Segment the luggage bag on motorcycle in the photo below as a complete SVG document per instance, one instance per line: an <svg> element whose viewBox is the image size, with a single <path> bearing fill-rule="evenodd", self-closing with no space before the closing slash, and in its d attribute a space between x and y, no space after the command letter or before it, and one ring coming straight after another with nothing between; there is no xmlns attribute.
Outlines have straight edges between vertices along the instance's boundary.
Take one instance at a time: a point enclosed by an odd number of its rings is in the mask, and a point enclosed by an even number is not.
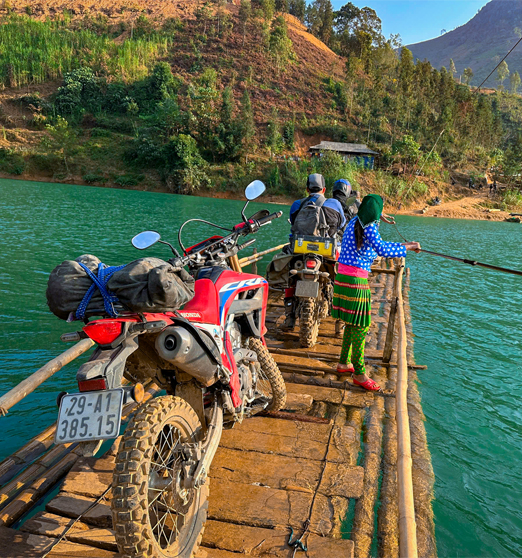
<svg viewBox="0 0 522 558"><path fill-rule="evenodd" d="M107 313L107 292L115 311L149 312L173 311L178 309L194 297L194 280L185 270L177 271L167 262L157 258L141 258L126 265L115 268L104 266L98 258L92 255L84 255L74 260L64 261L51 272L46 293L48 307L60 319L82 319L83 315L76 312L84 302L84 315L101 315ZM106 283L105 298L99 289L92 287L94 283L85 267L98 279L101 265L103 273L107 273L110 277ZM90 298L86 301L86 293L92 288Z"/></svg>
<svg viewBox="0 0 522 558"><path fill-rule="evenodd" d="M302 254L311 253L323 256L327 258L335 258L336 248L336 242L334 238L329 238L310 236L298 236L293 243L293 250L294 254L298 253Z"/></svg>

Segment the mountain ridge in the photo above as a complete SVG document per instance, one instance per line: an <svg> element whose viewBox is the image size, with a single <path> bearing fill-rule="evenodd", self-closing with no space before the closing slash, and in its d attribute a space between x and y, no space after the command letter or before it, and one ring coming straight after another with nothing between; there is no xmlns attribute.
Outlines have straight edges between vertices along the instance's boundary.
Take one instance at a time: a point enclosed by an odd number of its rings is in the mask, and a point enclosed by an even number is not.
<svg viewBox="0 0 522 558"><path fill-rule="evenodd" d="M470 67L474 74L471 84L478 85L517 42L522 33L522 0L491 0L471 19L466 23L439 37L418 43L406 45L415 58L421 60L427 59L435 68L449 67L450 59L454 61L457 71L457 77L462 76L464 69ZM522 47L518 47L506 60L511 72L517 71L522 74ZM495 87L495 73L485 84L490 87Z"/></svg>

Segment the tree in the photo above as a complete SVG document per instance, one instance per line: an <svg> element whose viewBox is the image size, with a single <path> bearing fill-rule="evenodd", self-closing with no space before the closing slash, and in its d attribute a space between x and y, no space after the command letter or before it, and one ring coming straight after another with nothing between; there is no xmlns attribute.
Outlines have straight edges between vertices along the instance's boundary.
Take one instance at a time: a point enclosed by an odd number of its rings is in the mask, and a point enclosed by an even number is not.
<svg viewBox="0 0 522 558"><path fill-rule="evenodd" d="M325 44L329 44L333 34L334 13L331 2L330 0L314 0L307 8L306 18L309 31L314 35L322 40Z"/></svg>
<svg viewBox="0 0 522 558"><path fill-rule="evenodd" d="M277 12L286 13L290 12L289 11L289 0L275 0L275 8Z"/></svg>
<svg viewBox="0 0 522 558"><path fill-rule="evenodd" d="M499 65L499 66L497 70L497 81L499 84L499 89L503 90L504 87L503 84L505 80L509 75L509 69L507 64L505 60Z"/></svg>
<svg viewBox="0 0 522 558"><path fill-rule="evenodd" d="M268 22L272 21L273 17L274 17L275 7L275 0L261 0L261 8L264 15L265 20Z"/></svg>
<svg viewBox="0 0 522 558"><path fill-rule="evenodd" d="M69 160L76 152L78 147L77 134L69 125L68 121L60 116L57 117L54 125L45 125L48 135L42 139L42 145L47 149L53 152L62 159L68 174L70 173L69 164Z"/></svg>
<svg viewBox="0 0 522 558"><path fill-rule="evenodd" d="M239 120L234 119L233 115L234 109L234 100L231 87L227 87L223 90L222 97L222 103L220 111L220 122L217 128L214 144L213 155L224 161L232 161L237 159L241 151L242 147L244 128Z"/></svg>
<svg viewBox="0 0 522 558"><path fill-rule="evenodd" d="M252 12L251 1L249 0L241 0L239 11L239 18L241 23L243 27L243 45L244 47L246 32L246 28L249 20L250 20Z"/></svg>
<svg viewBox="0 0 522 558"><path fill-rule="evenodd" d="M511 93L513 94L517 94L519 88L521 83L521 79L520 75L518 71L516 71L510 75L510 85Z"/></svg>
<svg viewBox="0 0 522 558"><path fill-rule="evenodd" d="M471 68L469 67L465 69L463 73L465 83L469 86L474 74Z"/></svg>
<svg viewBox="0 0 522 558"><path fill-rule="evenodd" d="M290 59L294 57L293 45L291 39L288 37L286 21L283 16L279 16L272 21L272 26L269 38L269 49L276 61L277 68L284 68Z"/></svg>
<svg viewBox="0 0 522 558"><path fill-rule="evenodd" d="M277 110L274 106L272 113L271 118L268 123L268 134L266 142L270 150L271 156L280 152L284 145L283 137L282 137L278 115Z"/></svg>
<svg viewBox="0 0 522 558"><path fill-rule="evenodd" d="M293 15L302 22L304 22L306 14L306 0L290 0L289 5L289 13Z"/></svg>
<svg viewBox="0 0 522 558"><path fill-rule="evenodd" d="M244 148L248 151L252 149L256 132L253 112L251 102L250 95L247 89L245 89L241 99L241 105L240 118L243 128L243 142Z"/></svg>
<svg viewBox="0 0 522 558"><path fill-rule="evenodd" d="M412 92L413 78L415 67L413 60L413 56L410 50L405 47L401 48L401 56L398 71L399 69L399 79L401 86L403 92L405 96L410 96L411 92Z"/></svg>
<svg viewBox="0 0 522 558"><path fill-rule="evenodd" d="M147 86L148 98L158 102L169 98L174 91L176 82L172 73L170 65L166 62L158 62L154 67L151 75L148 79Z"/></svg>
<svg viewBox="0 0 522 558"><path fill-rule="evenodd" d="M453 79L454 77L454 76L457 72L457 70L454 62L452 58L451 60L450 58L449 71L451 75Z"/></svg>
<svg viewBox="0 0 522 558"><path fill-rule="evenodd" d="M207 0L202 6L198 7L195 13L196 19L199 22L203 22L203 35L206 35L207 25L210 19L211 15L211 10L210 5Z"/></svg>

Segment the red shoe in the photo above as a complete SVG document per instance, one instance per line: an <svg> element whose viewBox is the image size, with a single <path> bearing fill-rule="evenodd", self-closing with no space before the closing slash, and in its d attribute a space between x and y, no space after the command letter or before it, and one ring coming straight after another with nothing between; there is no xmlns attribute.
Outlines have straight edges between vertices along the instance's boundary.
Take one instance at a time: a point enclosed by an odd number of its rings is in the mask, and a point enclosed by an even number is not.
<svg viewBox="0 0 522 558"><path fill-rule="evenodd" d="M355 379L355 375L352 375L352 379L354 384L363 388L369 391L374 391L381 392L382 388L374 381L370 378L364 382L359 382Z"/></svg>
<svg viewBox="0 0 522 558"><path fill-rule="evenodd" d="M348 365L344 365L344 364L339 363L337 364L336 373L339 374L353 374L355 371L354 367L352 364Z"/></svg>

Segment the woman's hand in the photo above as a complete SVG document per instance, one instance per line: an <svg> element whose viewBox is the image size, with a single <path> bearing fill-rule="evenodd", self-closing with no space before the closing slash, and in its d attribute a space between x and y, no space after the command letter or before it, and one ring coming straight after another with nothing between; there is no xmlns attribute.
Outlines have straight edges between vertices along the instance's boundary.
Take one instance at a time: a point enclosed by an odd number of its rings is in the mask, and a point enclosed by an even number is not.
<svg viewBox="0 0 522 558"><path fill-rule="evenodd" d="M392 225L395 224L395 220L394 217L384 213L382 213L381 216L381 220L385 222L385 223L392 224Z"/></svg>
<svg viewBox="0 0 522 558"><path fill-rule="evenodd" d="M417 253L418 253L422 250L421 249L420 243L416 242L407 242L402 244L405 246L406 250L414 251Z"/></svg>

